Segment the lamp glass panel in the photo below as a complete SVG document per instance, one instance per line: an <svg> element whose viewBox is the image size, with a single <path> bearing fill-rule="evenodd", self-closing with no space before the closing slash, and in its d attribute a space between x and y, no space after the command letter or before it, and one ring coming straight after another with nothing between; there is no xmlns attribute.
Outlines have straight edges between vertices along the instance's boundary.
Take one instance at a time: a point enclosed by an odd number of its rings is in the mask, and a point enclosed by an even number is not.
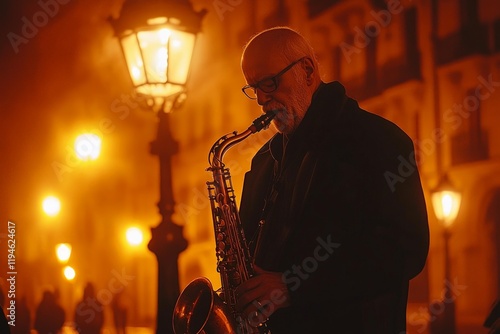
<svg viewBox="0 0 500 334"><path fill-rule="evenodd" d="M177 31L173 31L170 37L169 44L169 81L172 82L184 85L186 83L189 72L190 64L194 48L196 35L190 33Z"/></svg>
<svg viewBox="0 0 500 334"><path fill-rule="evenodd" d="M445 190L437 192L432 195L432 201L436 215L436 217L440 220L447 226L451 225L455 219L457 217L461 201L461 197L459 193L452 191Z"/></svg>
<svg viewBox="0 0 500 334"><path fill-rule="evenodd" d="M72 251L71 245L66 243L61 243L63 244L58 244L56 247L56 255L59 261L59 262L64 263L68 261L71 255L71 249Z"/></svg>
<svg viewBox="0 0 500 334"><path fill-rule="evenodd" d="M167 70L169 58L168 47L168 43L171 33L171 31L163 27L162 29L143 31L137 33L139 44L143 54L143 59L148 84L155 83L167 83Z"/></svg>
<svg viewBox="0 0 500 334"><path fill-rule="evenodd" d="M122 47L129 71L130 76L134 85L136 87L146 82L146 78L144 66L138 42L135 33L121 38Z"/></svg>

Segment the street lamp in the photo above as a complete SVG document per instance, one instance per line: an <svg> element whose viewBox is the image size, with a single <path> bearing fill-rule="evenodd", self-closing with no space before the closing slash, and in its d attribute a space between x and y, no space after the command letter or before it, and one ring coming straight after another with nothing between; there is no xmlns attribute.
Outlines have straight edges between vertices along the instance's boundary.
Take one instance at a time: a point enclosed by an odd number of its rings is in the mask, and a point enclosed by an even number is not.
<svg viewBox="0 0 500 334"><path fill-rule="evenodd" d="M74 144L74 147L76 155L81 161L86 161L95 160L99 157L101 150L102 142L101 138L97 135L93 133L85 133L76 137Z"/></svg>
<svg viewBox="0 0 500 334"><path fill-rule="evenodd" d="M57 258L60 263L67 263L71 255L72 248L70 244L66 243L56 244L56 254Z"/></svg>
<svg viewBox="0 0 500 334"><path fill-rule="evenodd" d="M131 317L129 317L132 322L137 322L140 317L140 311L143 307L139 300L139 296L141 295L141 285L144 281L144 275L141 275L141 271L140 269L143 262L140 258L142 253L144 237L143 232L138 226L132 226L127 228L124 235L126 243L130 251L130 263L132 267L132 275L135 277L131 292L133 293L133 298L135 298L135 301L132 306L131 310Z"/></svg>
<svg viewBox="0 0 500 334"><path fill-rule="evenodd" d="M75 279L76 275L76 272L73 267L69 266L65 266L63 269L63 274L67 281L71 281Z"/></svg>
<svg viewBox="0 0 500 334"><path fill-rule="evenodd" d="M60 200L57 197L53 196L48 196L43 200L42 205L43 211L49 216L53 217L57 215L60 212L61 206Z"/></svg>
<svg viewBox="0 0 500 334"><path fill-rule="evenodd" d="M146 98L149 107L157 112L159 120L157 138L151 145L151 153L159 157L160 167L160 198L158 205L161 221L157 226L151 229L152 237L147 247L156 255L158 266L158 289L157 326L156 330L157 334L173 333L171 318L176 301L179 294L178 263L178 256L187 246L187 241L183 236L182 227L171 221L175 205L172 187L171 157L177 152L178 144L171 135L168 114L180 105L185 97L185 87L189 73L190 64L197 34L200 30L205 11L195 12L189 0L125 0L119 18L110 21L119 40L132 83L138 95Z"/></svg>
<svg viewBox="0 0 500 334"><path fill-rule="evenodd" d="M443 233L445 257L445 277L444 298L443 303L444 309L441 315L441 319L435 323L436 333L449 334L453 334L456 332L455 327L455 304L451 289L451 285L449 257L449 240L451 236L451 227L458 214L461 202L461 195L452 184L446 175L440 179L440 181L432 193L431 198L436 217L442 222L444 228Z"/></svg>
<svg viewBox="0 0 500 334"><path fill-rule="evenodd" d="M137 93L148 98L151 105L163 111L169 111L174 108L178 98L184 97L186 83L189 75L191 59L194 49L196 37L201 28L201 21L206 11L195 12L188 0L126 0L121 10L120 17L116 20L111 19L115 34L119 38L121 47L129 72L130 77Z"/></svg>
<svg viewBox="0 0 500 334"><path fill-rule="evenodd" d="M126 231L126 239L129 245L133 247L139 246L143 241L143 234L141 230L137 227L129 227Z"/></svg>
<svg viewBox="0 0 500 334"><path fill-rule="evenodd" d="M432 202L436 216L443 223L446 230L452 225L458 214L461 202L461 195L454 187L446 175L440 181L438 185L432 193Z"/></svg>

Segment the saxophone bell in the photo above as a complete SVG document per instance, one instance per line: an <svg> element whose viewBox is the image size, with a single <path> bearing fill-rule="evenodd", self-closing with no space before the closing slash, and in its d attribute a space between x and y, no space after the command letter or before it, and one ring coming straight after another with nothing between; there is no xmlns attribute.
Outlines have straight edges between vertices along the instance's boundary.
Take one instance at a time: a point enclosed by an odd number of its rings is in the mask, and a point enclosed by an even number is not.
<svg viewBox="0 0 500 334"><path fill-rule="evenodd" d="M206 277L201 277L192 281L183 291L176 304L173 315L173 329L176 334L222 333L233 334L240 333L238 330L238 325L231 315L231 311L220 296L214 291L211 283Z"/></svg>

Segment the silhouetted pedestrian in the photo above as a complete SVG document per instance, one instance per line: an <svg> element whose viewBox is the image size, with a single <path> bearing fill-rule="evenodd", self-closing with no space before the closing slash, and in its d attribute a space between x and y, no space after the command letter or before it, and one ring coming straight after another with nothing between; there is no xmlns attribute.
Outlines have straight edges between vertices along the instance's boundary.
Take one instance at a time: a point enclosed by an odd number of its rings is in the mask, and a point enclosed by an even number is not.
<svg viewBox="0 0 500 334"><path fill-rule="evenodd" d="M56 296L53 292L46 290L43 294L42 299L36 310L34 327L35 327L39 334L56 334L60 332L64 323L65 317L65 313L63 309L57 302Z"/></svg>
<svg viewBox="0 0 500 334"><path fill-rule="evenodd" d="M97 300L96 296L95 289L92 283L87 283L84 289L83 299L77 304L75 311L75 329L81 334L97 334L101 333L104 321L104 309L101 303Z"/></svg>
<svg viewBox="0 0 500 334"><path fill-rule="evenodd" d="M111 304L113 313L113 317L115 328L117 334L126 334L127 311L128 307L126 302L123 297L123 290L115 295L113 299Z"/></svg>

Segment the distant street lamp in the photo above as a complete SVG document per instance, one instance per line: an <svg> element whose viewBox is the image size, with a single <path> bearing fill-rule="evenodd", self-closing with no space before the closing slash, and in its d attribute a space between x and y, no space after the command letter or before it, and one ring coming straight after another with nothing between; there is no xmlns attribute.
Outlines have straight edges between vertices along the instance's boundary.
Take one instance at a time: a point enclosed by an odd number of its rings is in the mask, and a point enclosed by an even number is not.
<svg viewBox="0 0 500 334"><path fill-rule="evenodd" d="M152 235L148 247L156 256L158 263L158 297L156 334L173 333L171 321L173 310L180 291L178 275L178 256L187 246L187 241L183 236L182 227L172 221L175 202L173 196L171 158L177 151L178 145L171 135L168 114L180 105L185 97L185 86L188 78L193 51L197 34L200 30L205 11L195 12L188 0L125 0L119 18L110 21L120 42L131 80L138 95L146 97L149 107L158 113L159 120L157 138L151 145L151 153L159 157L160 167L160 197L158 208L162 218L160 224L151 229Z"/></svg>
<svg viewBox="0 0 500 334"><path fill-rule="evenodd" d="M42 205L43 210L47 215L52 217L57 215L60 212L61 206L60 200L57 197L53 196L48 196L43 200Z"/></svg>
<svg viewBox="0 0 500 334"><path fill-rule="evenodd" d="M143 241L143 234L141 230L139 228L135 227L131 227L126 230L126 238L129 245L135 247L140 245Z"/></svg>
<svg viewBox="0 0 500 334"><path fill-rule="evenodd" d="M455 296L452 295L451 285L449 251L449 240L451 236L451 227L455 220L458 214L461 202L461 195L454 187L446 175L440 181L438 185L431 194L431 198L435 214L443 225L443 233L445 257L445 269L444 298L443 303L444 309L441 315L441 321L437 321L435 326L430 326L436 328L436 333L445 334L453 334L456 332L455 317Z"/></svg>
<svg viewBox="0 0 500 334"><path fill-rule="evenodd" d="M57 258L60 263L67 263L71 255L72 248L70 244L66 243L56 244L56 254Z"/></svg>
<svg viewBox="0 0 500 334"><path fill-rule="evenodd" d="M130 310L130 316L131 323L136 322L140 318L139 314L141 309L139 301L140 293L141 289L140 288L143 276L145 275L141 274L140 266L143 261L141 261L140 256L142 254L143 246L143 241L144 237L143 232L139 227L133 226L127 228L125 232L125 237L127 245L130 247L130 263L133 268L132 275L135 277L133 285L131 288L135 302Z"/></svg>
<svg viewBox="0 0 500 334"><path fill-rule="evenodd" d="M448 229L452 225L458 214L461 202L461 195L454 187L446 175L440 181L438 185L434 190L432 194L432 202L436 216L443 223L445 228Z"/></svg>
<svg viewBox="0 0 500 334"><path fill-rule="evenodd" d="M69 266L65 266L63 269L63 274L67 281L73 281L76 276L76 272L73 267Z"/></svg>
<svg viewBox="0 0 500 334"><path fill-rule="evenodd" d="M101 150L102 141L100 137L93 133L85 133L78 136L75 140L74 146L75 152L78 158L83 161L95 160L99 157Z"/></svg>

